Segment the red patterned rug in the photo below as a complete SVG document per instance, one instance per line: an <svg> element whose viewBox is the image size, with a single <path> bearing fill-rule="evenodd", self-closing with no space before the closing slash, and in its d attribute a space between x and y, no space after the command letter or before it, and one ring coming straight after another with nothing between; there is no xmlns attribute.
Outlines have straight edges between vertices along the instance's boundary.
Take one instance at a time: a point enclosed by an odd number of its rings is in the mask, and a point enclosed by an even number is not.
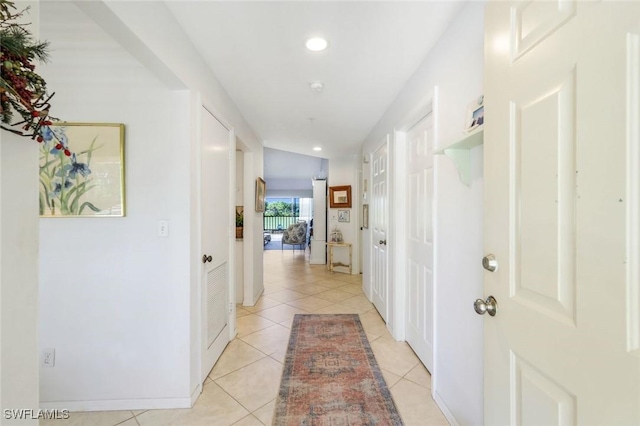
<svg viewBox="0 0 640 426"><path fill-rule="evenodd" d="M401 419L375 359L359 318L357 314L303 315L297 314L294 318L278 397L276 402L273 426L380 425L404 425Z"/></svg>

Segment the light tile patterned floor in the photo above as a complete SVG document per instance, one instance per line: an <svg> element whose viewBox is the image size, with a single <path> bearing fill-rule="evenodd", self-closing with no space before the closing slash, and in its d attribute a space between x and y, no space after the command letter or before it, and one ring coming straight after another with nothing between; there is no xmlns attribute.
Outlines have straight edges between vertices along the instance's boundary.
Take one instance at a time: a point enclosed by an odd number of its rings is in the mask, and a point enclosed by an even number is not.
<svg viewBox="0 0 640 426"><path fill-rule="evenodd" d="M43 421L40 425L69 426L83 425L98 426L162 426L185 425L254 426L271 425L293 315L297 313L358 313L376 358L406 426L438 426L449 424L432 399L430 393L431 377L407 344L393 340L380 316L361 291L361 276L327 272L324 265L308 265L308 253L272 250L264 252L265 292L254 307L237 306L237 338L229 344L205 381L203 392L192 409L72 413L69 420Z"/></svg>

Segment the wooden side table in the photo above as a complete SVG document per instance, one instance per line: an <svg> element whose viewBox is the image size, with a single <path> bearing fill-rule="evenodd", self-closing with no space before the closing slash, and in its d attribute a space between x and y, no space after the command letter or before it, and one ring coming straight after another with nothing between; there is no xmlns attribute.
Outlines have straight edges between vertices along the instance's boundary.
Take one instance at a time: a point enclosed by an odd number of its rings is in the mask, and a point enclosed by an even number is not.
<svg viewBox="0 0 640 426"><path fill-rule="evenodd" d="M334 273L334 267L338 266L339 267L349 267L349 274L352 274L352 244L343 242L328 242L327 244L328 250L329 260L328 264L330 272ZM334 248L339 247L348 247L349 251L349 263L345 264L340 262L334 262Z"/></svg>

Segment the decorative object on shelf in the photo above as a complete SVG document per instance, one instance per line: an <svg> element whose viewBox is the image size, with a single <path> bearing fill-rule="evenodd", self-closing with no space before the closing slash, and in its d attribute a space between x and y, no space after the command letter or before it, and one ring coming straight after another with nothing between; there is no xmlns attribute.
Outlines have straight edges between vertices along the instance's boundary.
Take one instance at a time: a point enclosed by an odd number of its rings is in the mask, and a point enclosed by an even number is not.
<svg viewBox="0 0 640 426"><path fill-rule="evenodd" d="M368 229L369 227L369 205L367 204L363 204L363 227L364 229Z"/></svg>
<svg viewBox="0 0 640 426"><path fill-rule="evenodd" d="M46 62L48 58L48 42L35 41L27 28L27 24L19 24L16 20L21 17L28 8L19 12L15 12L14 2L10 0L0 0L0 127L17 135L31 138L42 142L41 129L51 124L49 112L51 106L49 102L53 95L48 95L45 81L41 76L34 72L35 68L34 62ZM15 117L15 112L19 117Z"/></svg>
<svg viewBox="0 0 640 426"><path fill-rule="evenodd" d="M236 238L238 239L242 239L243 237L243 206L236 206L236 214L235 218L236 222Z"/></svg>
<svg viewBox="0 0 640 426"><path fill-rule="evenodd" d="M465 131L469 132L477 128L482 126L484 123L484 97L482 94L477 100L471 103L468 109L467 118L467 122Z"/></svg>
<svg viewBox="0 0 640 426"><path fill-rule="evenodd" d="M334 186L329 188L330 208L352 208L351 199L351 185L345 186Z"/></svg>
<svg viewBox="0 0 640 426"><path fill-rule="evenodd" d="M339 210L338 213L338 222L350 222L350 211L348 210Z"/></svg>
<svg viewBox="0 0 640 426"><path fill-rule="evenodd" d="M331 231L329 241L332 242L343 242L343 237L342 233L338 228L337 226Z"/></svg>
<svg viewBox="0 0 640 426"><path fill-rule="evenodd" d="M39 209L41 217L121 217L125 215L124 159L124 124L110 123L68 123L60 122L41 128L40 133L43 140L40 149L40 180ZM68 150L71 145L75 147L75 153Z"/></svg>
<svg viewBox="0 0 640 426"><path fill-rule="evenodd" d="M265 212L265 205L266 183L262 178L258 177L256 181L255 192L255 212Z"/></svg>

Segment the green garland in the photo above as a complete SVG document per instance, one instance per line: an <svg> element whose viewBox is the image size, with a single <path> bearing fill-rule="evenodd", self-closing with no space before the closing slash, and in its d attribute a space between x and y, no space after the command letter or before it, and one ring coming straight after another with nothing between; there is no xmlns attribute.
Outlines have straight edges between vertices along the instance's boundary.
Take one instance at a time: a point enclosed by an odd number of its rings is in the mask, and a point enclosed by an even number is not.
<svg viewBox="0 0 640 426"><path fill-rule="evenodd" d="M40 131L41 127L52 124L49 116L50 100L53 95L48 95L45 80L35 72L35 61L44 62L48 61L48 42L35 41L24 24L18 24L16 21L25 11L15 12L14 2L10 0L0 0L0 128L42 142ZM16 112L19 117L14 119Z"/></svg>

